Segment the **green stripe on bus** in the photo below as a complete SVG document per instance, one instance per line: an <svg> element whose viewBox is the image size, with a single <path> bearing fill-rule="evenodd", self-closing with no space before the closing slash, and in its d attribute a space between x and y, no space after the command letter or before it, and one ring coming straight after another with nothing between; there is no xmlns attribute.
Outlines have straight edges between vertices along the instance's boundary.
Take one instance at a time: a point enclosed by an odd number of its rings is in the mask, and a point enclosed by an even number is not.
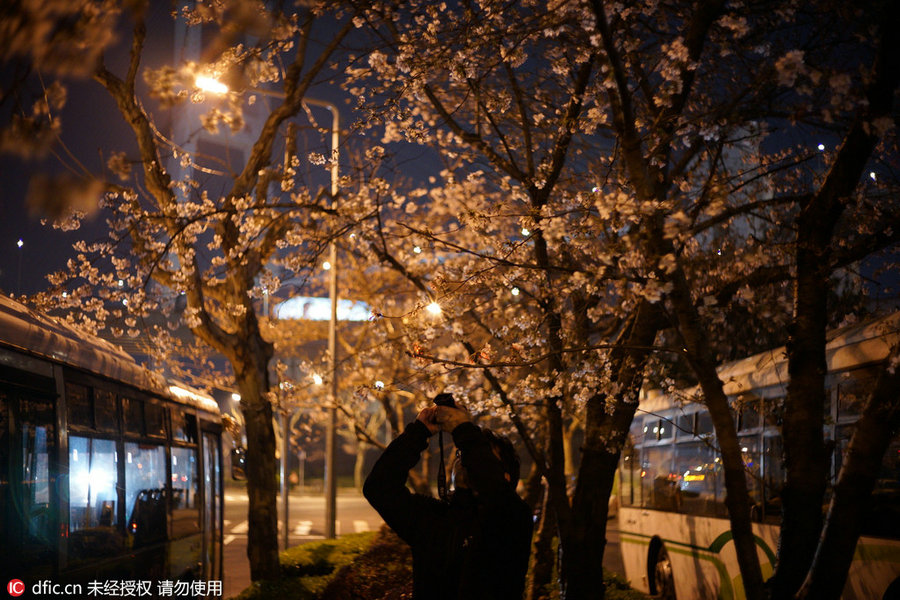
<svg viewBox="0 0 900 600"><path fill-rule="evenodd" d="M690 556L702 560L708 561L717 569L721 584L718 591L718 599L723 600L735 600L734 590L725 565L720 559L705 549L700 547L669 540L663 540L668 552ZM620 543L631 543L644 546L649 546L650 537L639 534L624 534L620 533ZM628 539L630 535L639 536L633 539Z"/></svg>
<svg viewBox="0 0 900 600"><path fill-rule="evenodd" d="M688 543L680 542L674 540L662 539L665 543L699 550L717 554L721 551L724 546L734 538L730 530L721 534L706 548ZM756 544L761 548L772 566L776 561L775 554L765 541L760 536L754 536ZM653 536L629 532L625 532L619 531L620 535L643 537L649 539Z"/></svg>
<svg viewBox="0 0 900 600"><path fill-rule="evenodd" d="M730 530L723 533L713 541L709 548L711 552L717 553L729 542L733 540L733 535ZM776 565L776 558L775 554L765 541L758 536L754 535L756 545L761 548L769 560L771 565Z"/></svg>
<svg viewBox="0 0 900 600"><path fill-rule="evenodd" d="M718 597L722 600L736 599L741 600L735 593L736 585L742 581L740 574L732 582L724 562L719 559L718 555L727 543L733 540L732 531L727 531L716 538L707 548L673 540L662 539L668 551L693 557L711 562L718 572L720 581L720 585ZM620 531L620 543L627 542L648 547L651 536L640 534ZM763 551L769 560L769 569L773 569L775 564L775 554L762 538L754 536L756 543ZM882 546L881 549L889 549ZM742 590L742 586L736 589Z"/></svg>

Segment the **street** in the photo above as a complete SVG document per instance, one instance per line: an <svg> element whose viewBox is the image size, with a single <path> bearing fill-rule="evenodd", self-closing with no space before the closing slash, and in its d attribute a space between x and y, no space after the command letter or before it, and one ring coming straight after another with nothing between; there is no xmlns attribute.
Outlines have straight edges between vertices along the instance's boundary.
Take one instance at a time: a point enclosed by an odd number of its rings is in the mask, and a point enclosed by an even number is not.
<svg viewBox="0 0 900 600"><path fill-rule="evenodd" d="M250 584L249 566L246 554L247 532L248 528L247 513L248 498L243 490L230 489L225 492L224 526L224 597L229 598L237 595ZM323 495L304 495L294 492L290 497L289 520L289 545L294 546L304 542L324 538L325 501ZM351 492L338 494L336 530L338 535L379 529L383 522L359 492ZM282 520L279 518L279 548L283 549L281 542ZM281 501L279 496L279 512L281 507Z"/></svg>

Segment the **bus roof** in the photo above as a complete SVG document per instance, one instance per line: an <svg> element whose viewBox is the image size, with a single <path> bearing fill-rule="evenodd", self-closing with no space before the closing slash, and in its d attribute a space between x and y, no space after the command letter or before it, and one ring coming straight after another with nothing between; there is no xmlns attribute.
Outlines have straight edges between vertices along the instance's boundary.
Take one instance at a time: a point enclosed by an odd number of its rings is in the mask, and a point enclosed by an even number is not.
<svg viewBox="0 0 900 600"><path fill-rule="evenodd" d="M151 371L140 365L126 352L112 343L84 331L60 319L35 311L8 297L0 295L0 347L4 346L26 354L43 358L164 395L180 403L191 405L202 410L219 413L218 405L212 398L183 384L171 385L160 375Z"/></svg>
<svg viewBox="0 0 900 600"><path fill-rule="evenodd" d="M880 318L832 330L827 335L826 358L828 373L881 362L887 358L893 345L900 341L900 311ZM781 347L722 365L717 370L727 395L734 396L750 390L777 385L786 385L788 380L788 363L786 346ZM672 405L671 399L659 389L642 392L641 407L647 410L662 410ZM689 397L699 393L699 387L682 390L684 395Z"/></svg>

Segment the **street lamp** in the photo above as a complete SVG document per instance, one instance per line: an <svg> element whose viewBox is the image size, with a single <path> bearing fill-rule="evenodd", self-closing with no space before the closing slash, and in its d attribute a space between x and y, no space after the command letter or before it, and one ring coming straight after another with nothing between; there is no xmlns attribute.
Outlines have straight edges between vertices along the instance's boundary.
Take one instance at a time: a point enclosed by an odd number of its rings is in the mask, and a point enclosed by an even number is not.
<svg viewBox="0 0 900 600"><path fill-rule="evenodd" d="M21 294L21 285L22 265L22 261L24 241L20 238L17 242L17 246L19 250L18 262L17 285L17 296Z"/></svg>
<svg viewBox="0 0 900 600"><path fill-rule="evenodd" d="M329 295L331 311L329 325L328 341L330 382L326 429L325 504L326 512L325 537L334 538L336 534L336 436L337 414L337 350L336 331L338 298L337 293L338 270L336 242L333 238L329 245ZM321 107L329 110L332 114L331 139L331 182L332 208L336 208L339 185L339 170L340 114L337 106L331 102L304 97L303 104ZM212 77L199 76L194 80L198 88L214 94L225 94L228 90L227 86ZM282 99L286 97L283 93L262 89L254 89L253 92Z"/></svg>

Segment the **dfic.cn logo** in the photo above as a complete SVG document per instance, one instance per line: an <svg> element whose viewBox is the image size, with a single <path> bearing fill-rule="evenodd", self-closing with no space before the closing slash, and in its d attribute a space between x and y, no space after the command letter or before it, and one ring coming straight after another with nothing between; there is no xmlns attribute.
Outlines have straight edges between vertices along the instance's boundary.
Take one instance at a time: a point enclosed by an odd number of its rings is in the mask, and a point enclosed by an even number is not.
<svg viewBox="0 0 900 600"><path fill-rule="evenodd" d="M9 582L7 587L8 593L12 596L17 597L23 594L25 589L25 585L22 580L14 579Z"/></svg>

